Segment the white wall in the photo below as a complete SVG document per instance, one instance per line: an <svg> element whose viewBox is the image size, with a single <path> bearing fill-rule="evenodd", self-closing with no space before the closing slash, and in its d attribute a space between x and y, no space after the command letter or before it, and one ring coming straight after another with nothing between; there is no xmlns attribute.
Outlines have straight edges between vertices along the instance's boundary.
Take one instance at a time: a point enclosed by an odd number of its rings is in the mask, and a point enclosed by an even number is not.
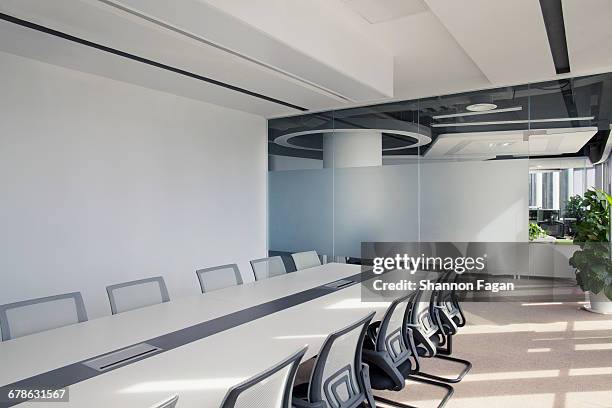
<svg viewBox="0 0 612 408"><path fill-rule="evenodd" d="M0 75L3 79L0 102L0 304L70 291L82 291L90 318L110 313L105 291L105 285L162 274L173 298L200 293L194 269L237 261L243 273L248 278L248 260L266 255L266 204L267 134L265 119L256 116L7 54L0 53Z"/></svg>

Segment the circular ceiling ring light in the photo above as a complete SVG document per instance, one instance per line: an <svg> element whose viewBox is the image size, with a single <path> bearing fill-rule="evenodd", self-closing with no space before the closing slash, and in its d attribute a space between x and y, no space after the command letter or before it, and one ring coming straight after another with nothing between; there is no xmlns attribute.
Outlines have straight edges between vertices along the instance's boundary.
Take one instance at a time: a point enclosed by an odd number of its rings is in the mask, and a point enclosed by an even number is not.
<svg viewBox="0 0 612 408"><path fill-rule="evenodd" d="M386 151L400 150L408 148L415 148L429 144L432 140L430 136L425 134L412 131L389 129L356 129L348 128L346 129L330 129L323 131L319 129L303 131L285 134L279 136L274 139L274 143L281 146L296 149L315 151L323 151L322 148L309 147L297 145L290 142L291 139L299 136L320 134L325 133L346 133L377 132L407 137L406 144L398 147L384 148L381 150Z"/></svg>
<svg viewBox="0 0 612 408"><path fill-rule="evenodd" d="M302 146L294 142L292 144L291 139L299 136L310 135L317 135L329 133L381 132L379 133L397 136L405 140L399 146L396 144L392 147L383 148L382 151L389 151L420 147L431 143L432 139L431 134L431 128L417 123L408 122L387 117L370 117L366 118L360 117L339 117L334 119L336 124L348 125L345 127L327 128L319 127L311 129L283 134L274 138L273 142L278 145L290 148L315 151L322 151L322 148L316 147Z"/></svg>

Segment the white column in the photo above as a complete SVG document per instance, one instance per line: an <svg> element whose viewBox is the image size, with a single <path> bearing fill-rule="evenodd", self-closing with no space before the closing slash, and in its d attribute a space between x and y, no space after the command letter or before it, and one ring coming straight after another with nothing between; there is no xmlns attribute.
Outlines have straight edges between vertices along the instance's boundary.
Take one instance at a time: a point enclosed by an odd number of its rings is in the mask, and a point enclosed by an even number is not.
<svg viewBox="0 0 612 408"><path fill-rule="evenodd" d="M370 131L364 132L357 131L353 132L326 133L323 137L323 168L332 168L378 166L382 166L382 133L378 131Z"/></svg>

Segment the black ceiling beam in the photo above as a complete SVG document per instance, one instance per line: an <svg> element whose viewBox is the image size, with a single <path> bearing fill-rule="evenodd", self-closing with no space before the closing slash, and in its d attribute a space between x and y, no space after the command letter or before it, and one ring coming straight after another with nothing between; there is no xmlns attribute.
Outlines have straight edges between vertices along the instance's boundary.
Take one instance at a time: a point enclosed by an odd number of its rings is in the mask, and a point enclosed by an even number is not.
<svg viewBox="0 0 612 408"><path fill-rule="evenodd" d="M555 68L557 74L564 74L570 72L570 66L563 13L561 0L540 0L540 3L552 56Z"/></svg>
<svg viewBox="0 0 612 408"><path fill-rule="evenodd" d="M142 57L84 39L56 30L29 21L23 20L0 12L0 19L17 25L31 29L57 37L92 48L161 69L218 86L229 90L237 92L280 105L301 111L307 111L308 109L303 107L233 85L165 64Z"/></svg>

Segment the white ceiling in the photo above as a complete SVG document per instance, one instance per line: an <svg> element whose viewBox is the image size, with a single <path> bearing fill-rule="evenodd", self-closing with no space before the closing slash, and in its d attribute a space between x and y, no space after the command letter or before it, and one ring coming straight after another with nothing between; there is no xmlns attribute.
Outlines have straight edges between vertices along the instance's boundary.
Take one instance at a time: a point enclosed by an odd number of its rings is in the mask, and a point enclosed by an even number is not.
<svg viewBox="0 0 612 408"><path fill-rule="evenodd" d="M484 0L172 0L1 0L0 12L127 52L313 110L405 99L557 78L538 0L491 1ZM0 20L0 50L47 62L269 117L300 113L296 109L166 71ZM612 2L608 0L562 0L571 70L570 76L612 71Z"/></svg>
<svg viewBox="0 0 612 408"><path fill-rule="evenodd" d="M429 9L423 0L343 0L349 7L365 19L369 23L373 24L392 21L404 17L420 13Z"/></svg>

